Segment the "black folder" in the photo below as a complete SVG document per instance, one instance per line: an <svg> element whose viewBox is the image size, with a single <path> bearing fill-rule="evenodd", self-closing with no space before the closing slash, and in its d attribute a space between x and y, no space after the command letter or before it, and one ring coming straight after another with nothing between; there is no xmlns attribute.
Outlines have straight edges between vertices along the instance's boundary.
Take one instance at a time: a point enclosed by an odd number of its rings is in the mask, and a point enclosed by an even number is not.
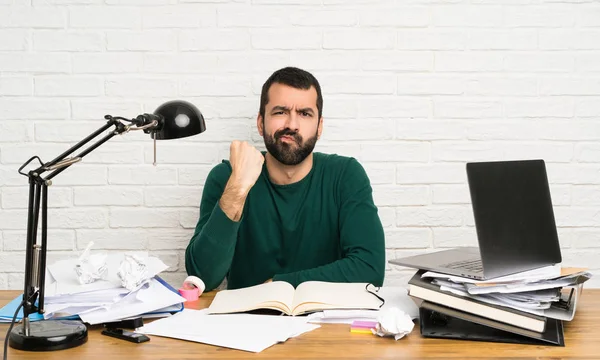
<svg viewBox="0 0 600 360"><path fill-rule="evenodd" d="M426 337L481 341L539 345L564 346L564 339L563 324L561 320L548 318L544 332L540 333L485 318L458 310L425 301L420 304L420 331L422 336Z"/></svg>

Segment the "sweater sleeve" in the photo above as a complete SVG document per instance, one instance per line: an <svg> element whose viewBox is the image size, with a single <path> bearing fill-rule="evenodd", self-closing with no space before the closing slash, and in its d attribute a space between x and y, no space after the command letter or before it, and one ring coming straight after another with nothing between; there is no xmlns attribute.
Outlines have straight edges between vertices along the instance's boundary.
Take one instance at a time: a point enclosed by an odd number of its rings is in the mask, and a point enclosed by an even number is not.
<svg viewBox="0 0 600 360"><path fill-rule="evenodd" d="M369 179L363 167L354 158L350 160L339 182L340 192L339 198L340 202L339 224L340 228L340 243L342 258L329 264L314 268L295 272L275 275L272 280L285 281L295 286L306 281L351 282L368 282L380 287L383 283L385 268L385 242L383 228L379 217L377 208L374 203Z"/></svg>
<svg viewBox="0 0 600 360"><path fill-rule="evenodd" d="M227 182L231 173L231 169L227 163L221 163L212 169L206 180L200 205L200 216L193 235L185 251L185 264L187 273L201 278L206 286L206 292L220 285L230 269L235 249L240 222L231 221L221 209L219 202Z"/></svg>

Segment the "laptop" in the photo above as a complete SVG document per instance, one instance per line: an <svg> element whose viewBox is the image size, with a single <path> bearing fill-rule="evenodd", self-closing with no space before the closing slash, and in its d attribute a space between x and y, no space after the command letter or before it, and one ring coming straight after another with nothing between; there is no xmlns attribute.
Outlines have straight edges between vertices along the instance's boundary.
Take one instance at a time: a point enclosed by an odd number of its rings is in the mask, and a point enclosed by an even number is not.
<svg viewBox="0 0 600 360"><path fill-rule="evenodd" d="M466 169L479 247L464 247L391 260L388 263L481 280L485 280L560 263L562 259L546 171L545 162L541 160L520 160L516 161L474 162L466 163Z"/></svg>

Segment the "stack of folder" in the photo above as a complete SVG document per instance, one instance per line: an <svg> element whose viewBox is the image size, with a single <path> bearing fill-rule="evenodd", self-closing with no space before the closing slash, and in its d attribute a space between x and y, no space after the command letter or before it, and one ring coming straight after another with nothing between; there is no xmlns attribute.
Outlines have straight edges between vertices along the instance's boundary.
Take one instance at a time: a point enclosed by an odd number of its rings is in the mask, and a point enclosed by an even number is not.
<svg viewBox="0 0 600 360"><path fill-rule="evenodd" d="M409 282L409 294L419 307L421 335L427 337L530 344L564 346L563 321L571 321L574 317L577 304L583 285L592 275L584 269L563 268L557 275L535 280L527 277L507 282L480 282L422 270L417 271Z"/></svg>

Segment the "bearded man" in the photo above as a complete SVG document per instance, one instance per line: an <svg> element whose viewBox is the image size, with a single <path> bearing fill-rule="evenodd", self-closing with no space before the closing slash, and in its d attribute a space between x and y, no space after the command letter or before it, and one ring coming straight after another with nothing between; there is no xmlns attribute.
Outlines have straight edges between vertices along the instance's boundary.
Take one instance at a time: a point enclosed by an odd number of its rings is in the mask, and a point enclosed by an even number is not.
<svg viewBox="0 0 600 360"><path fill-rule="evenodd" d="M383 228L372 198L372 189L366 172L355 158L312 152L323 131L323 99L319 83L313 75L302 69L287 67L276 71L267 79L262 88L257 124L258 132L263 137L267 152L260 151L247 142L235 141L231 143L229 160L224 160L212 169L206 180L200 205L200 218L185 253L185 263L188 274L200 277L208 290L216 288L226 277L228 289L247 287L270 281L284 281L296 286L305 281L350 282L368 282L380 287L384 281L385 259L385 245Z"/></svg>

